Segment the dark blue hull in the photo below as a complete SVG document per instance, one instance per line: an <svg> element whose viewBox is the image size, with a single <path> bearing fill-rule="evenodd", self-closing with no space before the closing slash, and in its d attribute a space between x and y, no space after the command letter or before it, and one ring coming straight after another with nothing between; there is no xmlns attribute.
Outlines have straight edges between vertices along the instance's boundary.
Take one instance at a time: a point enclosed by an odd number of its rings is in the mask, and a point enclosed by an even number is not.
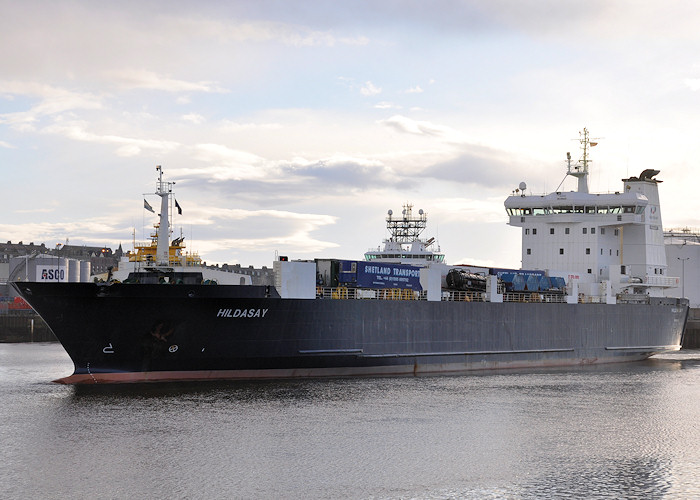
<svg viewBox="0 0 700 500"><path fill-rule="evenodd" d="M688 307L678 299L651 299L651 304L605 304L433 302L412 300L324 299L281 299L272 287L234 286L60 283L16 283L16 288L49 325L74 362L75 374L62 380L67 383L220 378L286 377L436 373L512 367L551 366L639 360L660 352L679 350Z"/></svg>

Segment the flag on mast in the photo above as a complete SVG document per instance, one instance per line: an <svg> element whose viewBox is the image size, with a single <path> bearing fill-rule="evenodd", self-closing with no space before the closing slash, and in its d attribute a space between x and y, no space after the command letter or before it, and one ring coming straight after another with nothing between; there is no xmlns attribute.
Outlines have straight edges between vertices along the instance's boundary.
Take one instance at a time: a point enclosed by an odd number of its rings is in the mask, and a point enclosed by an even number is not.
<svg viewBox="0 0 700 500"><path fill-rule="evenodd" d="M144 209L145 209L151 212L151 213L155 213L154 209L151 206L147 201L147 200L144 199Z"/></svg>
<svg viewBox="0 0 700 500"><path fill-rule="evenodd" d="M176 199L175 200L175 205L178 211L178 214L181 215L182 215L182 210Z"/></svg>

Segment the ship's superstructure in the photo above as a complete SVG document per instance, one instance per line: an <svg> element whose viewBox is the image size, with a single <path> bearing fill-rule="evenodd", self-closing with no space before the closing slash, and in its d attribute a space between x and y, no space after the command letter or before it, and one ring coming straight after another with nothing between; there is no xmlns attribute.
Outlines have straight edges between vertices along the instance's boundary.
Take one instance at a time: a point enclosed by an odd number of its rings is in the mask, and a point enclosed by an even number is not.
<svg viewBox="0 0 700 500"><path fill-rule="evenodd" d="M158 178L154 194L160 198L160 210L157 221L149 243L134 243L134 250L126 254L119 263L119 269L113 271L107 276L107 280L136 281L147 279L165 280L176 279L177 274L188 273L190 280L213 282L222 284L251 285L251 276L243 274L223 271L204 267L199 255L195 252L187 252L183 235L171 240L172 232L171 216L175 208L180 212L180 208L173 196L173 187L176 183L163 180L163 168L157 165ZM145 210L153 211L149 204L144 200Z"/></svg>
<svg viewBox="0 0 700 500"><path fill-rule="evenodd" d="M413 216L413 204L405 203L401 216L394 216L393 210L388 210L386 221L390 237L384 240L384 248L369 249L365 254L365 260L376 262L388 262L419 265L429 265L435 263L443 263L445 258L436 242L434 237L427 239L421 239L420 236L427 226L427 214L420 208L417 216ZM436 246L436 251L431 249Z"/></svg>
<svg viewBox="0 0 700 500"><path fill-rule="evenodd" d="M150 236L150 243L134 243L134 251L126 254L125 262L134 262L134 266L124 266L134 269L144 267L169 268L173 266L182 267L199 267L203 264L198 254L186 252L184 241L185 237L181 235L171 241L173 231L171 223L173 187L176 182L167 182L163 180L163 171L161 166L157 166L158 178L154 195L160 196L160 211L158 215L158 221L154 226L154 230ZM152 212L152 207L144 200L144 209Z"/></svg>
<svg viewBox="0 0 700 500"><path fill-rule="evenodd" d="M625 291L661 297L664 288L679 286L679 278L668 277L658 190L657 170L644 170L639 176L623 179L622 190L612 193L594 194L588 193L588 182L591 142L584 128L580 139L582 157L577 164L572 166L571 155L567 153L568 166L567 174L578 178L578 190L569 192L559 191L545 195L526 195L526 184L522 183L516 193L505 200L510 225L522 228L522 267L528 269L545 269L567 274L583 283L609 283L614 293Z"/></svg>

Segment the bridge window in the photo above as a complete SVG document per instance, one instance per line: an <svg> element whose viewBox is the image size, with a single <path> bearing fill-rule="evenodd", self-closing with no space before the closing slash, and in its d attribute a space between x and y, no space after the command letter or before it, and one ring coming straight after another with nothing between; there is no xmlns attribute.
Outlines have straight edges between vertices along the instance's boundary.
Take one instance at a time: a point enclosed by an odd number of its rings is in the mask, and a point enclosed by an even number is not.
<svg viewBox="0 0 700 500"><path fill-rule="evenodd" d="M573 212L573 206L561 206L559 207L552 207L552 212L555 214L568 214Z"/></svg>

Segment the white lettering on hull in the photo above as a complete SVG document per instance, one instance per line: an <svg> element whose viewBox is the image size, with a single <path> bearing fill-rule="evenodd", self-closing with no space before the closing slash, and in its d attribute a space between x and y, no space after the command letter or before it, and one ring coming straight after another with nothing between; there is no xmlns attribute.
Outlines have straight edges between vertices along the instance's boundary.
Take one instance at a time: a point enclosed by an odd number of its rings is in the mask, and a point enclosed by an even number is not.
<svg viewBox="0 0 700 500"><path fill-rule="evenodd" d="M269 309L256 308L244 309L220 308L217 313L215 317L228 318L264 318L267 313Z"/></svg>

